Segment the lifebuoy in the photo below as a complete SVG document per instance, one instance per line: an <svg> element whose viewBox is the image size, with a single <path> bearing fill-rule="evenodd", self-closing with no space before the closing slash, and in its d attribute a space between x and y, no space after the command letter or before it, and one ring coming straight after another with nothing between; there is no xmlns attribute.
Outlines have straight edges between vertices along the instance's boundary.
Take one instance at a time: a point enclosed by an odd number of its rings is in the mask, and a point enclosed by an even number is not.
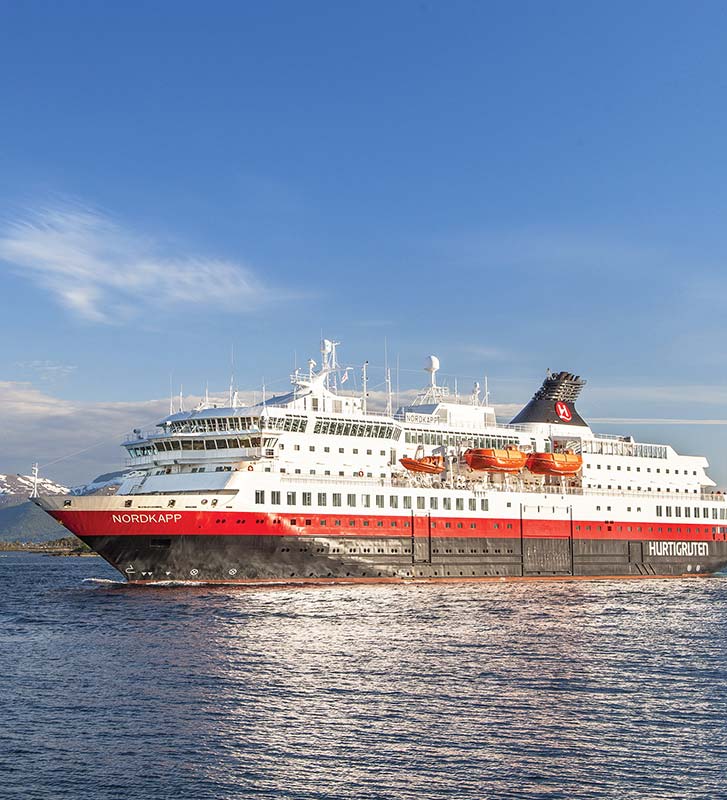
<svg viewBox="0 0 727 800"><path fill-rule="evenodd" d="M247 470L249 471L253 471L253 469L254 469L252 465L248 466Z"/></svg>
<svg viewBox="0 0 727 800"><path fill-rule="evenodd" d="M358 477L362 477L364 476L364 472L362 471L360 471L357 473Z"/></svg>

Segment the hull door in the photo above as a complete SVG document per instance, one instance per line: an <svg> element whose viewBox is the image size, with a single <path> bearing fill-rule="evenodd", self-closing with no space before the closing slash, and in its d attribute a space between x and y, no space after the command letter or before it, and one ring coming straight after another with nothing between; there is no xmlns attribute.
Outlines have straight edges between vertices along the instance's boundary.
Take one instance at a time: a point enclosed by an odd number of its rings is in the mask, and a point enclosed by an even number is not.
<svg viewBox="0 0 727 800"><path fill-rule="evenodd" d="M574 574L573 563L573 537L572 506L543 505L522 505L520 517L522 572L522 576L565 576Z"/></svg>

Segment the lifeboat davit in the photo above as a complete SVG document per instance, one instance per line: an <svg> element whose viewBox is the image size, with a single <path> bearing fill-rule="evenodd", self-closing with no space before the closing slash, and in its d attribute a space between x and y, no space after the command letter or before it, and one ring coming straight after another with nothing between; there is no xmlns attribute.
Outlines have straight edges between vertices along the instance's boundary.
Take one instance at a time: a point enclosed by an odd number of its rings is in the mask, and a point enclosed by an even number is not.
<svg viewBox="0 0 727 800"><path fill-rule="evenodd" d="M400 463L408 470L414 472L418 472L430 474L438 474L445 470L445 461L443 456L425 456L420 458L409 458L407 457L400 459Z"/></svg>
<svg viewBox="0 0 727 800"><path fill-rule="evenodd" d="M464 460L471 469L478 471L485 471L511 473L519 472L526 464L528 455L514 447L505 449L468 449L464 454Z"/></svg>
<svg viewBox="0 0 727 800"><path fill-rule="evenodd" d="M534 474L563 476L577 473L582 468L582 456L569 451L564 453L533 453L527 459L526 467Z"/></svg>

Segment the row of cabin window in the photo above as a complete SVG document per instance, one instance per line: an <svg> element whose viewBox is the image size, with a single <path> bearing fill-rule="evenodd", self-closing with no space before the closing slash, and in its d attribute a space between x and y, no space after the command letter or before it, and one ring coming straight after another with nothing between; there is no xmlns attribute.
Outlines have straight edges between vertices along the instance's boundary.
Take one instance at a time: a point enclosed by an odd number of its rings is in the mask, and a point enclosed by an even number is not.
<svg viewBox="0 0 727 800"><path fill-rule="evenodd" d="M224 417L222 418L210 418L192 419L172 422L169 426L174 433L189 433L208 432L245 431L253 429L259 430L259 419L250 417Z"/></svg>
<svg viewBox="0 0 727 800"><path fill-rule="evenodd" d="M634 491L655 492L659 493L663 491L661 487L647 487L643 488L640 486L634 487L630 485L625 487L625 491ZM683 489L666 487L664 490L667 494L674 490L674 493L689 493L698 494L698 488L689 489L685 488ZM604 488L602 484L587 483L585 488L593 488L602 489ZM608 484L605 488L609 490L615 489L619 490L623 489L622 485L615 485Z"/></svg>
<svg viewBox="0 0 727 800"><path fill-rule="evenodd" d="M260 437L248 437L244 438L214 439L202 439L198 440L184 439L178 439L161 441L155 442L156 452L187 451L195 451L259 447L261 441Z"/></svg>
<svg viewBox="0 0 727 800"><path fill-rule="evenodd" d="M330 453L331 450L330 446L323 446L323 453ZM293 445L293 450L297 452L301 450L301 445L298 444ZM316 452L316 445L309 445L308 450L310 452ZM339 446L338 453L340 454L344 454L345 448ZM352 454L359 454L359 448L352 448ZM380 456L386 456L386 450L380 450L379 452ZM366 455L372 455L373 451L370 449L366 449ZM281 443L278 450L283 451L286 447Z"/></svg>
<svg viewBox="0 0 727 800"><path fill-rule="evenodd" d="M607 524L608 531L613 527L621 533L625 528L626 532L630 532L634 531L638 533L645 532L652 533L656 532L661 534L665 531L662 527L646 526L621 526L623 525L613 526ZM588 531L592 530L601 531L603 525L586 525L582 526L577 524L575 528L578 532L582 529ZM727 534L727 526L711 527L711 534L721 533L720 534ZM706 526L702 529L695 527L694 533L709 532L709 526ZM672 527L666 527L666 533L673 533ZM686 527L684 533L692 533L691 527ZM682 528L677 526L676 533L682 533Z"/></svg>
<svg viewBox="0 0 727 800"><path fill-rule="evenodd" d="M441 445L450 446L460 446L466 444L478 448L490 448L503 449L509 446L519 446L519 439L515 437L494 436L480 436L464 433L447 434L421 430L405 431L405 442L409 444Z"/></svg>
<svg viewBox="0 0 727 800"><path fill-rule="evenodd" d="M316 520L311 518L301 519L292 518L289 521L291 525L311 526L318 525L325 528L329 522L326 518L320 518ZM495 529L499 529L503 526L498 522L483 521L481 522L469 522L469 529L477 529L481 524L484 528L485 524ZM376 527L382 527L387 526L393 528L399 527L399 521L395 519L389 519L388 521L376 520ZM355 527L359 524L363 527L371 527L370 520L348 519L348 527ZM443 523L432 520L431 524L432 528L436 528L438 524L447 529L452 528L453 523L448 521ZM333 526L341 526L345 521L337 518L333 520ZM456 528L460 529L464 528L464 522L454 523ZM404 528L410 527L410 521L405 520L401 523ZM508 522L504 527L508 529L513 529L513 524ZM499 549L493 552L500 553ZM331 552L339 552L336 550L331 550ZM432 552L439 552L437 549ZM397 552L393 550L390 552ZM407 550L404 552L411 552ZM448 550L445 552L452 552Z"/></svg>
<svg viewBox="0 0 727 800"><path fill-rule="evenodd" d="M402 430L391 423L371 423L325 418L317 418L315 423L314 434L345 436L355 436L371 438L385 438L398 440Z"/></svg>
<svg viewBox="0 0 727 800"><path fill-rule="evenodd" d="M298 433L305 432L307 425L308 418L304 416L297 416L296 415L281 417L268 417L265 421L265 427L271 429L281 431Z"/></svg>
<svg viewBox="0 0 727 800"><path fill-rule="evenodd" d="M667 458L667 447L662 445L638 444L626 442L602 441L594 441L584 440L581 444L581 452L586 453L602 455L619 455L639 457L661 458L663 459Z"/></svg>
<svg viewBox="0 0 727 800"><path fill-rule="evenodd" d="M673 474L677 475L681 474L679 470L675 469ZM602 464L596 464L596 469L602 469ZM612 469L612 465L608 464L606 467L607 471ZM636 466L635 471L637 472L641 472L641 467ZM621 465L617 465L616 470L621 472ZM651 468L647 467L645 472L651 473ZM668 474L670 473L670 469L666 468L664 473ZM692 470L692 475L696 476L698 471ZM684 475L688 475L689 471L685 469L683 472ZM625 471L631 471L631 466L627 466ZM656 468L656 473L661 473L661 468ZM591 464L586 464L586 468L591 468Z"/></svg>
<svg viewBox="0 0 727 800"><path fill-rule="evenodd" d="M700 507L693 507L693 513L691 508L687 506L683 507L677 506L666 506L656 505L656 516L660 517L664 516L669 517L682 517L689 518L692 516L695 518L700 518ZM711 518L714 520L727 520L727 508L721 508L711 507ZM705 519L710 519L710 509L706 507L701 507L701 517Z"/></svg>
<svg viewBox="0 0 727 800"><path fill-rule="evenodd" d="M405 509L413 509L415 500L417 510L427 510L426 498L422 496L413 497L409 496L388 495L388 509L398 509L400 498L402 502L401 507ZM443 510L452 510L453 499L455 511L465 511L465 498L435 497L429 497L429 510L438 510L440 498ZM353 493L345 494L346 506L350 508L357 507L358 502L362 508L372 508L372 496L368 494L357 495ZM344 497L343 493L331 493L331 506L336 507L342 507ZM380 509L387 507L386 496L376 494L373 499L374 507ZM313 503L313 492L301 492L301 505L310 507ZM282 492L274 490L270 492L270 501L272 505L282 505ZM317 507L324 507L328 506L328 492L317 493ZM297 505L298 492L288 491L286 495L286 504L290 506ZM256 490L255 495L255 504L265 504L265 490ZM477 511L477 498L468 498L467 507L469 511ZM480 511L489 511L489 502L487 498L480 498Z"/></svg>

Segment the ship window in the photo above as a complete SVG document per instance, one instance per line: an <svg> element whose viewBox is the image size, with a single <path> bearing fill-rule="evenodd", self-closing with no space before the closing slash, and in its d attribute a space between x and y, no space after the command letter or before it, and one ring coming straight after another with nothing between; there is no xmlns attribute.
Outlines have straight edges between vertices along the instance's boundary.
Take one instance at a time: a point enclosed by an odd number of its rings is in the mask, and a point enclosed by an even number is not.
<svg viewBox="0 0 727 800"><path fill-rule="evenodd" d="M436 497L431 497L430 500L430 509L435 510L438 508L438 498Z"/></svg>
<svg viewBox="0 0 727 800"><path fill-rule="evenodd" d="M354 494L348 494L347 497L347 505L350 507L355 507L356 505L356 495Z"/></svg>
<svg viewBox="0 0 727 800"><path fill-rule="evenodd" d="M358 454L358 448L353 448L352 453L354 454Z"/></svg>
<svg viewBox="0 0 727 800"><path fill-rule="evenodd" d="M341 503L342 497L340 493L333 493L332 498L332 505L335 507L340 507Z"/></svg>
<svg viewBox="0 0 727 800"><path fill-rule="evenodd" d="M341 520L339 519L335 519L334 522L334 526L341 526Z"/></svg>
<svg viewBox="0 0 727 800"><path fill-rule="evenodd" d="M398 508L398 497L394 495L390 496L389 501L390 508Z"/></svg>
<svg viewBox="0 0 727 800"><path fill-rule="evenodd" d="M421 496L417 496L417 509L423 510L425 507L425 497Z"/></svg>
<svg viewBox="0 0 727 800"><path fill-rule="evenodd" d="M367 508L371 507L370 506L370 495L364 493L361 497L362 503L362 507Z"/></svg>
<svg viewBox="0 0 727 800"><path fill-rule="evenodd" d="M447 497L446 497L444 498L443 499L443 509L447 510L451 510L451 498Z"/></svg>
<svg viewBox="0 0 727 800"><path fill-rule="evenodd" d="M463 498L456 498L456 510L460 511L464 510L464 502Z"/></svg>
<svg viewBox="0 0 727 800"><path fill-rule="evenodd" d="M302 495L302 504L305 506L311 506L312 504L312 494L309 492L303 492Z"/></svg>
<svg viewBox="0 0 727 800"><path fill-rule="evenodd" d="M262 490L256 490L255 493L255 503L258 504L264 504L265 500L265 492Z"/></svg>
<svg viewBox="0 0 727 800"><path fill-rule="evenodd" d="M325 493L318 493L318 505L324 507L326 506L326 502L327 498Z"/></svg>
<svg viewBox="0 0 727 800"><path fill-rule="evenodd" d="M481 507L481 511L488 511L489 509L489 504L488 499L481 499L480 505Z"/></svg>
<svg viewBox="0 0 727 800"><path fill-rule="evenodd" d="M384 508L384 499L385 501L384 495L376 495L376 507L379 508Z"/></svg>
<svg viewBox="0 0 727 800"><path fill-rule="evenodd" d="M407 496L403 497L403 505L404 509L411 509L412 507L412 499L410 496Z"/></svg>
<svg viewBox="0 0 727 800"><path fill-rule="evenodd" d="M281 492L279 491L271 491L271 504L279 505L281 502Z"/></svg>
<svg viewBox="0 0 727 800"><path fill-rule="evenodd" d="M468 504L468 506L470 511L475 511L476 509L476 499L472 498L470 498Z"/></svg>
<svg viewBox="0 0 727 800"><path fill-rule="evenodd" d="M288 493L287 491L287 505L295 505L296 503L296 493L294 492L289 491Z"/></svg>

